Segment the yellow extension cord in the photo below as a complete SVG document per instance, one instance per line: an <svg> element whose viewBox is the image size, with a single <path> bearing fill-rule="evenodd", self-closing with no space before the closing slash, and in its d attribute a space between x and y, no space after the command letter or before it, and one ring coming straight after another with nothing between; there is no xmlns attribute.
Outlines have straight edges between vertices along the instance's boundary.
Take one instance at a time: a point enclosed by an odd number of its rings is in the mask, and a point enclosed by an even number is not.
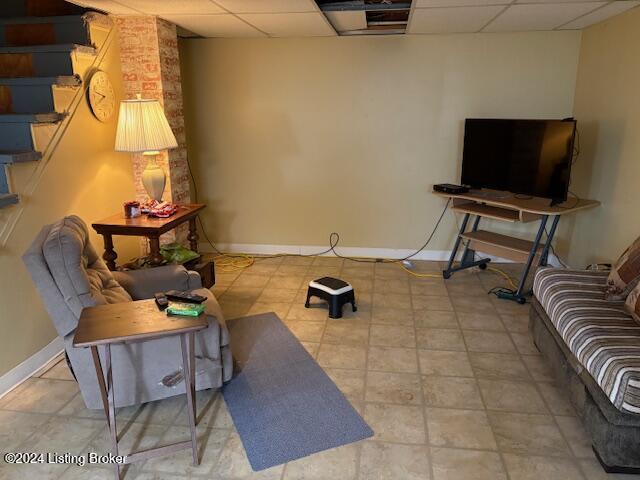
<svg viewBox="0 0 640 480"><path fill-rule="evenodd" d="M239 253L237 254L222 254L214 257L215 265L219 272L226 273L230 273L239 270L243 270L250 267L255 263L256 257L248 254ZM411 275L418 278L442 278L442 274L430 273L418 273L411 270L404 265L402 261L390 259L384 259L382 263L394 263ZM513 290L518 290L514 281L507 273L500 269L492 266L487 266L487 270L491 271L505 278ZM289 256L289 254L274 254L257 257L260 258L275 258Z"/></svg>
<svg viewBox="0 0 640 480"><path fill-rule="evenodd" d="M395 261L403 270L404 270L411 275L416 277L423 278L442 278L442 274L436 274L430 273L422 274L414 272L407 268L403 263ZM500 269L495 267L487 266L487 270L491 271L498 274L506 279L511 287L515 290L517 290L515 283L511 277L507 273Z"/></svg>
<svg viewBox="0 0 640 480"><path fill-rule="evenodd" d="M222 254L214 257L214 262L217 270L222 273L230 273L239 270L245 269L251 266L255 263L255 259L253 256L245 254L235 254L231 255L227 254Z"/></svg>

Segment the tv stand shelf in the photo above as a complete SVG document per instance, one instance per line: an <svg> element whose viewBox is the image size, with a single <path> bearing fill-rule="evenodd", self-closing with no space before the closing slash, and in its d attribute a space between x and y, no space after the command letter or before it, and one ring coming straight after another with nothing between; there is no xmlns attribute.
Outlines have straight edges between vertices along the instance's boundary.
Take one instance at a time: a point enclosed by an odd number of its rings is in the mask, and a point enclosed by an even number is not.
<svg viewBox="0 0 640 480"><path fill-rule="evenodd" d="M453 211L465 215L446 268L443 272L443 277L448 280L454 272L477 266L483 270L492 259L488 258L476 259L476 251L517 262L526 264L517 289L511 293L505 291L500 294L501 297L522 303L526 303L525 286L528 275L535 261L540 266L546 265L550 248L561 216L596 207L600 204L599 201L575 198L561 204L551 205L549 199L535 198L525 198L508 192L489 190L473 190L463 194L449 194L433 191L434 194L451 201ZM481 218L486 218L513 223L524 223L538 221L539 225L535 239L531 241L478 229ZM454 266L459 248L464 241L464 249L458 265ZM471 230L467 231L471 215L475 217ZM552 219L550 228L547 232L547 222Z"/></svg>
<svg viewBox="0 0 640 480"><path fill-rule="evenodd" d="M520 216L518 211L500 207L496 207L484 204L466 201L458 204L455 201L452 210L459 213L468 213L474 215L478 215L482 217L505 221L514 223L520 221Z"/></svg>
<svg viewBox="0 0 640 480"><path fill-rule="evenodd" d="M469 248L486 253L505 258L518 263L525 263L531 250L534 246L534 242L484 230L479 230L472 232L468 232L459 235L464 239L469 241ZM540 243L536 249L536 256L538 257L544 249L545 244Z"/></svg>

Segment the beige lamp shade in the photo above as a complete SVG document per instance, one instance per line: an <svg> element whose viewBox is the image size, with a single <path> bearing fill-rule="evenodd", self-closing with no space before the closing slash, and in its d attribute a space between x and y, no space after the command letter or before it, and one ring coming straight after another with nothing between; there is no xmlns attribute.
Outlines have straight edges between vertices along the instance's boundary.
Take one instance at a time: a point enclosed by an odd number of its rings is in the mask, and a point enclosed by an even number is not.
<svg viewBox="0 0 640 480"><path fill-rule="evenodd" d="M120 105L118 125L116 135L115 150L122 152L155 152L177 147L177 141L169 125L161 105L157 100L136 98L138 99L122 101Z"/></svg>

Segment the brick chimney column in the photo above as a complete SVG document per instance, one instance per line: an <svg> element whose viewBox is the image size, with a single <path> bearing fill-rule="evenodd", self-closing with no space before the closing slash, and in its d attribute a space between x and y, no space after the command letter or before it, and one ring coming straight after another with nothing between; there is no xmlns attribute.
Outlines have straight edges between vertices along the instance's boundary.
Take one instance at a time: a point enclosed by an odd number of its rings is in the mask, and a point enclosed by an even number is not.
<svg viewBox="0 0 640 480"><path fill-rule="evenodd" d="M158 163L165 171L167 181L163 199L175 203L190 203L190 192L183 113L180 69L176 27L172 24L156 17L146 16L125 16L115 18L118 27L124 90L127 99L135 98L138 93L144 98L157 99L163 106L169 123L177 140L178 147L161 153L158 157ZM145 202L148 198L141 181L141 175L147 163L142 154L132 154L137 199ZM185 230L179 229L178 240L184 241ZM166 242L176 239L172 234L162 238Z"/></svg>

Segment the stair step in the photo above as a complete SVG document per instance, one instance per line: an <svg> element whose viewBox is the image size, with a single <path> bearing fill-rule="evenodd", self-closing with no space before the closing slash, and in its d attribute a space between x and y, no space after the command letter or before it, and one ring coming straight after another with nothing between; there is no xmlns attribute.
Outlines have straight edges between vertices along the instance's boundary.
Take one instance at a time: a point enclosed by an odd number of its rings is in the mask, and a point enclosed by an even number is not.
<svg viewBox="0 0 640 480"><path fill-rule="evenodd" d="M76 16L50 17L29 17L17 19L0 19L0 46L21 46L51 44L66 44L70 43L81 44L90 44L89 28L81 14Z"/></svg>
<svg viewBox="0 0 640 480"><path fill-rule="evenodd" d="M0 18L0 25L12 25L35 24L61 24L83 22L84 13L77 15L71 15L49 16L40 17L28 16L20 17Z"/></svg>
<svg viewBox="0 0 640 480"><path fill-rule="evenodd" d="M40 152L32 151L4 151L0 150L0 164L11 164L27 162L40 160L42 156Z"/></svg>
<svg viewBox="0 0 640 480"><path fill-rule="evenodd" d="M0 208L3 208L19 203L19 196L15 194L0 194Z"/></svg>
<svg viewBox="0 0 640 480"><path fill-rule="evenodd" d="M65 45L52 45L24 47L0 47L0 78L7 78L71 76L77 73L76 66L85 65L90 62L84 61L88 56L84 54L96 55L96 49L72 44Z"/></svg>
<svg viewBox="0 0 640 480"><path fill-rule="evenodd" d="M76 87L81 85L82 81L80 77L76 75L65 75L61 76L41 77L0 78L0 86L22 86L26 87L35 86L61 86Z"/></svg>
<svg viewBox="0 0 640 480"><path fill-rule="evenodd" d="M38 113L16 114L0 114L0 124L16 123L21 124L28 123L32 124L37 123L55 123L61 121L65 116L65 114L56 112L50 112L48 113Z"/></svg>
<svg viewBox="0 0 640 480"><path fill-rule="evenodd" d="M8 194L12 193L10 190L7 176L7 172L6 168L3 166L1 167L0 168L0 195Z"/></svg>
<svg viewBox="0 0 640 480"><path fill-rule="evenodd" d="M39 17L69 15L80 14L86 10L85 8L69 3L63 0L2 0L2 4L0 10L0 17L16 17L35 16Z"/></svg>
<svg viewBox="0 0 640 480"><path fill-rule="evenodd" d="M0 18L0 46L21 46L67 44L88 45L97 46L102 35L100 31L108 31L114 23L108 16L95 12L88 12L81 15L73 15L46 17Z"/></svg>
<svg viewBox="0 0 640 480"><path fill-rule="evenodd" d="M42 16L6 17L0 16L0 26L5 25L47 24L71 24L97 23L107 27L112 26L112 21L108 15L94 11L85 11L77 14L53 16Z"/></svg>
<svg viewBox="0 0 640 480"><path fill-rule="evenodd" d="M74 52L82 54L93 55L97 55L97 50L94 48L89 46L72 43L67 43L65 44L37 45L25 46L4 46L0 47L0 55L5 54L23 54L54 53Z"/></svg>
<svg viewBox="0 0 640 480"><path fill-rule="evenodd" d="M81 78L74 76L62 76L58 77L33 77L13 79L0 79L0 113L7 113L20 114L46 112L64 112L69 108L68 100L81 84Z"/></svg>
<svg viewBox="0 0 640 480"><path fill-rule="evenodd" d="M44 114L8 114L0 115L0 150L5 151L43 151L46 147L56 129L60 127L58 122L65 116L63 114L55 113L46 113Z"/></svg>

